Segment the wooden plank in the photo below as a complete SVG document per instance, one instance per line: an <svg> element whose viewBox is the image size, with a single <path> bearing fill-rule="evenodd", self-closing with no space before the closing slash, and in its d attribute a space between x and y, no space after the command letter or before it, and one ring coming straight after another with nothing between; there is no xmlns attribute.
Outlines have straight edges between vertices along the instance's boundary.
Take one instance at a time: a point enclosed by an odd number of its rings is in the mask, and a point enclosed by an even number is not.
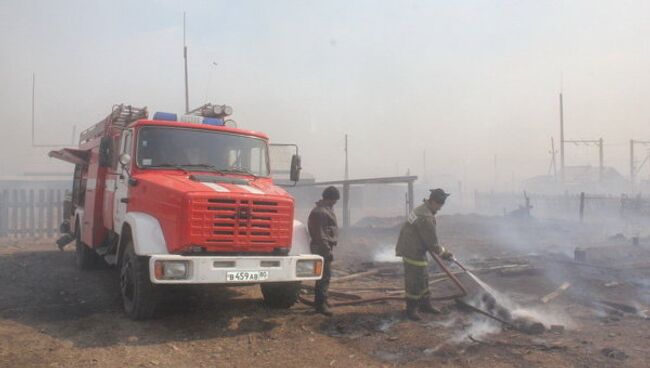
<svg viewBox="0 0 650 368"><path fill-rule="evenodd" d="M53 231L54 211L55 206L54 205L54 189L49 189L47 193L46 216L46 229L48 237L52 237L54 233Z"/></svg>
<svg viewBox="0 0 650 368"><path fill-rule="evenodd" d="M28 217L28 224L30 232L29 233L31 237L35 237L36 235L35 209L35 194L33 189L29 189L29 198L28 207L27 207L29 212Z"/></svg>
<svg viewBox="0 0 650 368"><path fill-rule="evenodd" d="M336 278L331 278L331 282L335 283L337 282L346 281L361 277L374 275L375 274L379 273L381 271L378 269L374 269L372 270L366 271L353 274Z"/></svg>
<svg viewBox="0 0 650 368"><path fill-rule="evenodd" d="M58 233L58 228L61 223L62 223L63 219L63 210L62 189L58 189L56 193L56 220L54 224L55 230L56 228Z"/></svg>
<svg viewBox="0 0 650 368"><path fill-rule="evenodd" d="M11 236L16 236L18 231L18 227L17 225L19 221L17 203L18 205L18 191L15 189L13 189L11 198L12 198L10 206L11 214L10 223L9 227L10 231L9 231Z"/></svg>
<svg viewBox="0 0 650 368"><path fill-rule="evenodd" d="M5 188L0 194L0 237L4 237L8 236L8 213L9 215L8 206L8 200L9 192Z"/></svg>
<svg viewBox="0 0 650 368"><path fill-rule="evenodd" d="M19 192L20 224L20 237L26 237L28 229L27 218L27 206L26 189L20 189Z"/></svg>
<svg viewBox="0 0 650 368"><path fill-rule="evenodd" d="M554 291L542 297L540 300L542 303L546 304L552 300L556 298L569 288L572 285L568 282L564 282L563 284Z"/></svg>
<svg viewBox="0 0 650 368"><path fill-rule="evenodd" d="M37 207L37 213L38 221L37 232L39 236L45 235L45 217L44 213L45 205L44 207L45 201L45 189L39 189Z"/></svg>

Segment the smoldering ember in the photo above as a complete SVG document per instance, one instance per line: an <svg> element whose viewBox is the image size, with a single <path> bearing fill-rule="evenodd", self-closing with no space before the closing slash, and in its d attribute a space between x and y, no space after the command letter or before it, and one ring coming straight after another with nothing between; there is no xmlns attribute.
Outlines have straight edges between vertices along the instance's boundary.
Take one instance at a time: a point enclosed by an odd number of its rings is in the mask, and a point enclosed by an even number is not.
<svg viewBox="0 0 650 368"><path fill-rule="evenodd" d="M461 2L383 1L165 2L149 0L99 2L6 0L0 3L2 58L0 177L0 367L647 367L650 360L650 113L650 52L648 45L650 3L638 0L625 2L561 1L537 2L472 1Z"/></svg>

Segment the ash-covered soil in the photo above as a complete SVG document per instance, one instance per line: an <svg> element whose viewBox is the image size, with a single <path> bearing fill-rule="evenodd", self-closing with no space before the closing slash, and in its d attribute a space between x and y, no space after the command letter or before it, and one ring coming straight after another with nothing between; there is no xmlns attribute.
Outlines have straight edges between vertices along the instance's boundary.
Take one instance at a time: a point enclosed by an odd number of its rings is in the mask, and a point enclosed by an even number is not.
<svg viewBox="0 0 650 368"><path fill-rule="evenodd" d="M435 302L444 312L416 323L403 319L403 302L395 300L333 308L335 316L330 318L315 314L303 303L288 310L267 310L257 286L230 288L214 287L170 290L157 319L133 323L122 314L116 270L109 268L81 272L74 268L72 249L60 253L52 241L0 240L0 367L278 367L392 367L647 367L650 360L650 322L644 314L650 303L650 239L641 237L638 245L633 245L629 234L616 235L616 231L599 225L475 216L440 216L438 221L440 240L502 296L504 303L511 303L514 312L557 327L539 334L528 334L507 328L487 318L458 308L453 301ZM391 257L398 227L380 227L353 228L335 251L335 276L341 280L332 283L332 304L385 296L401 296L402 281L401 264ZM450 295L456 290L431 267L432 295ZM565 283L571 286L546 303L539 300ZM574 248L587 248L585 261L573 262ZM472 290L478 289L468 276L458 276ZM355 277L356 272L378 271Z"/></svg>

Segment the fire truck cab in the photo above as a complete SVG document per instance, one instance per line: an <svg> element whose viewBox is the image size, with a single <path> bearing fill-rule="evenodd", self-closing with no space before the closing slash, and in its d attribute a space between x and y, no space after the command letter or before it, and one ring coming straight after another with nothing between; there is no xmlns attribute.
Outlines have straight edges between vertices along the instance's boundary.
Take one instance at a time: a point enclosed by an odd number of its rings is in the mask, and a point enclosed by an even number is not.
<svg viewBox="0 0 650 368"><path fill-rule="evenodd" d="M81 269L90 269L102 262L118 267L125 314L134 319L152 318L166 284L259 284L266 303L271 307L288 308L297 301L301 281L321 279L323 259L309 251L309 239L305 226L294 220L294 200L286 191L272 182L270 169L268 137L264 133L235 128L233 120L224 120L232 112L228 106L207 104L187 115L157 113L149 120L147 109L117 104L105 119L81 133L79 147L49 152L50 156L75 164L71 199L64 210L66 219L61 228L64 235L58 242L60 248L74 240L76 265ZM290 180L299 180L300 158L296 154L291 159Z"/></svg>

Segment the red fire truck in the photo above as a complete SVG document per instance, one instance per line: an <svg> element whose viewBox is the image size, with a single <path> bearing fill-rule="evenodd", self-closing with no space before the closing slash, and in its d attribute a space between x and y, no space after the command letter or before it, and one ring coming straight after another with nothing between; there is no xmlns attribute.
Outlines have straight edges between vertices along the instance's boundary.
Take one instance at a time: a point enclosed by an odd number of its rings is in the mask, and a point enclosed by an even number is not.
<svg viewBox="0 0 650 368"><path fill-rule="evenodd" d="M117 104L105 119L81 133L79 147L52 151L49 156L75 164L71 199L65 209L66 221L60 226L64 235L58 242L60 247L74 240L76 265L81 269L90 269L102 262L118 267L122 298L126 314L133 319L144 319L152 317L167 284L259 284L266 304L276 308L288 308L296 302L301 281L321 279L323 258L310 253L308 235L304 225L294 220L294 200L286 191L273 183L270 170L268 137L263 133L237 128L233 120L224 120L233 110L228 106L207 104L187 115L157 113L149 120L147 109ZM300 158L296 153L291 160L290 176L292 181L299 180Z"/></svg>

